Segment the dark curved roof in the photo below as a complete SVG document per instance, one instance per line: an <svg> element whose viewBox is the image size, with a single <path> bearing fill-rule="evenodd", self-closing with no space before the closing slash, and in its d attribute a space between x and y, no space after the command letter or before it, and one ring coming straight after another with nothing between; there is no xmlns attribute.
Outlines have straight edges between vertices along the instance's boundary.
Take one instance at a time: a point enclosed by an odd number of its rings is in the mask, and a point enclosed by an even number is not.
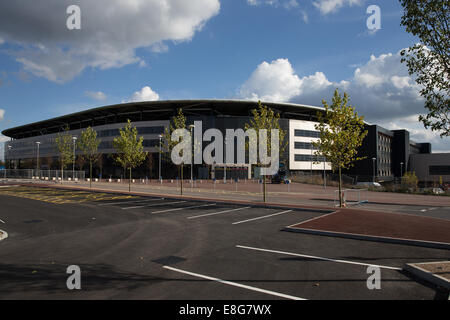
<svg viewBox="0 0 450 320"><path fill-rule="evenodd" d="M115 123L120 123L125 122L129 119L133 121L168 120L175 115L178 108L182 108L185 115L190 116L215 115L216 116L247 116L251 115L251 110L256 108L257 103L254 101L240 100L170 100L168 101L136 102L105 106L34 123L4 130L2 134L14 139L18 139L60 132L68 125L71 130ZM282 118L287 118L307 120L312 120L316 119L317 112L324 109L320 107L285 103L261 102L280 113Z"/></svg>

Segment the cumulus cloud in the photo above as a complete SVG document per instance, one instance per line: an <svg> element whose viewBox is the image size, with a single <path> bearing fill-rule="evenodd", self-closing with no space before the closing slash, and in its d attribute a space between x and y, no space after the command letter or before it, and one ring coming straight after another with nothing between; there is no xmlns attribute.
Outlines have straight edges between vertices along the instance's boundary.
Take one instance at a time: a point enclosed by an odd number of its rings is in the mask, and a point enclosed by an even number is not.
<svg viewBox="0 0 450 320"><path fill-rule="evenodd" d="M140 91L136 91L132 96L129 102L133 102L150 101L155 101L159 100L159 94L152 90L150 86L144 86Z"/></svg>
<svg viewBox="0 0 450 320"><path fill-rule="evenodd" d="M348 6L359 5L361 4L363 0L318 0L313 2L313 5L317 8L318 8L321 13L325 15L331 13L337 12L341 7Z"/></svg>
<svg viewBox="0 0 450 320"><path fill-rule="evenodd" d="M91 91L87 91L86 90L85 95L95 100L102 101L106 100L107 97L106 94L100 91L95 92Z"/></svg>
<svg viewBox="0 0 450 320"><path fill-rule="evenodd" d="M142 58L136 56L136 49L146 47L158 52L168 51L166 41L178 42L191 40L196 32L200 31L206 22L220 12L220 0L192 0L188 1L174 0L138 0L134 1L112 0L80 0L76 3L81 7L81 30L67 30L66 25L66 8L74 2L67 0L41 0L38 6L30 5L28 0L0 1L0 37L3 41L15 44L19 49L10 52L26 71L54 82L65 82L72 79L87 68L109 69L135 63L142 63Z"/></svg>
<svg viewBox="0 0 450 320"><path fill-rule="evenodd" d="M301 81L294 71L290 63L287 59L278 59L270 63L266 62L261 63L240 89L240 96L245 99L256 100L260 99L267 101L278 101L283 102L287 101L300 93Z"/></svg>
<svg viewBox="0 0 450 320"><path fill-rule="evenodd" d="M338 82L330 81L323 72L318 71L310 76L299 77L287 59L280 59L261 63L240 88L239 93L241 99L258 100L280 102L288 102L311 105L322 106L322 100L324 99L330 102L335 89L337 88L348 93L350 97L350 102L356 109L369 122L379 124L389 129L406 129L410 130L412 138L418 141L430 141L436 146L436 150L445 150L450 151L450 144L449 139L440 139L438 134L424 129L422 124L418 122L418 115L425 113L424 101L419 92L420 88L409 75L406 66L400 62L400 53L387 53L377 57L373 56L364 64L356 68L352 78Z"/></svg>

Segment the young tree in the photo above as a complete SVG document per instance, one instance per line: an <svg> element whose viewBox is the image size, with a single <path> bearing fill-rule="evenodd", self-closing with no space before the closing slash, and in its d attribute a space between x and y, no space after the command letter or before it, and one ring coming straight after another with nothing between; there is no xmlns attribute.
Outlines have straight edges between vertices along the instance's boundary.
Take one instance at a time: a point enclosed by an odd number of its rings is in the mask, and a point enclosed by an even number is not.
<svg viewBox="0 0 450 320"><path fill-rule="evenodd" d="M406 62L410 75L416 75L416 81L422 88L420 92L425 99L425 108L428 109L428 114L424 116L420 116L419 120L423 122L425 128L441 132L441 137L450 136L450 38L449 20L450 14L450 4L448 0L400 0L405 10L401 22L402 25L406 27L406 31L418 37L421 42L401 52L402 62Z"/></svg>
<svg viewBox="0 0 450 320"><path fill-rule="evenodd" d="M265 105L262 105L261 101L258 101L258 107L252 110L253 117L249 123L245 124L245 130L253 129L256 133L256 136L259 137L260 130L267 129L267 152L272 155L271 142L272 130L279 129L279 148L278 153L283 154L286 147L285 138L286 132L280 128L280 114L275 112L275 111ZM263 200L265 203L267 199L266 190L266 175L263 175ZM258 141L246 141L246 149L249 150L249 144L256 143ZM260 158L256 164L260 167L264 165L260 162Z"/></svg>
<svg viewBox="0 0 450 320"><path fill-rule="evenodd" d="M66 127L63 133L59 133L55 141L59 152L59 156L61 171L61 180L62 182L64 177L63 175L64 169L67 165L72 164L74 160L73 145L73 138L69 131L69 127Z"/></svg>
<svg viewBox="0 0 450 320"><path fill-rule="evenodd" d="M166 127L163 137L164 141L165 141L165 145L169 154L170 159L170 154L175 146L180 142L178 141L172 141L171 137L173 132L178 129L186 129L186 119L181 108L179 108L176 116L172 117L169 127ZM180 176L181 188L181 195L183 195L183 184L184 172L183 174L184 162L179 167L179 172L181 172Z"/></svg>
<svg viewBox="0 0 450 320"><path fill-rule="evenodd" d="M82 131L81 136L78 142L78 146L82 153L82 157L85 161L89 162L90 174L90 188L92 188L92 167L94 163L96 163L101 155L98 152L98 148L102 140L97 139L97 132L89 126L86 130Z"/></svg>
<svg viewBox="0 0 450 320"><path fill-rule="evenodd" d="M322 102L325 108L325 112L318 112L319 123L315 127L320 133L320 138L317 142L313 142L313 146L318 150L315 154L323 157L332 164L333 170L338 170L339 174L339 194L340 206L342 207L343 203L342 194L342 169L347 169L353 166L353 162L364 159L360 157L357 157L358 149L362 144L368 132L364 130L364 117L358 115L354 108L348 105L348 96L345 92L343 99L336 88L331 106L324 100Z"/></svg>
<svg viewBox="0 0 450 320"><path fill-rule="evenodd" d="M132 126L131 120L129 120L124 128L119 130L121 136L114 138L113 145L117 153L114 157L116 161L125 169L129 169L129 192L131 191L132 169L140 165L145 159L148 153L144 151L143 143L144 139L142 136L138 138L138 133L137 128Z"/></svg>

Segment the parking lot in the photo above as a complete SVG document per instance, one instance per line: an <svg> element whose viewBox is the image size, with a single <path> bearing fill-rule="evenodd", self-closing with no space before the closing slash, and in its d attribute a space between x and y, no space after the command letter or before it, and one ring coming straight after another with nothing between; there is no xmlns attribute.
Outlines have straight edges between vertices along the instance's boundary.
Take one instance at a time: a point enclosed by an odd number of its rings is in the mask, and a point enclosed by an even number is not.
<svg viewBox="0 0 450 320"><path fill-rule="evenodd" d="M0 298L5 299L188 299L248 299L448 299L448 293L439 292L432 286L413 278L402 270L405 263L450 260L450 252L446 250L293 233L282 231L287 226L317 218L332 212L328 210L299 209L245 205L175 198L131 196L126 195L25 187L9 187L0 189L1 214L0 229L7 231L10 237L0 242ZM82 275L82 290L69 291L66 286L66 268L71 265L79 265ZM381 269L381 290L369 290L366 283L370 275L366 272L371 265Z"/></svg>

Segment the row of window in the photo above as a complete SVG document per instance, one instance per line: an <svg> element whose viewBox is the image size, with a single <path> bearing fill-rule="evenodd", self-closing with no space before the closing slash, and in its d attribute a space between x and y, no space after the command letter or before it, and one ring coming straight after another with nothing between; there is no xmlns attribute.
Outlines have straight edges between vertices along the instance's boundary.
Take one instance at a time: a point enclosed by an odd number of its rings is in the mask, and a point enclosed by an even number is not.
<svg viewBox="0 0 450 320"><path fill-rule="evenodd" d="M450 166L430 166L429 169L429 174L432 175L450 175Z"/></svg>
<svg viewBox="0 0 450 320"><path fill-rule="evenodd" d="M312 131L306 130L295 129L295 131L294 133L296 137L307 137L316 138L320 138L320 132L316 131Z"/></svg>
<svg viewBox="0 0 450 320"><path fill-rule="evenodd" d="M154 139L150 140L144 140L143 142L143 146L148 148L157 147L159 146L159 139L156 140ZM114 149L113 142L114 141L104 141L100 143L99 148L100 149Z"/></svg>
<svg viewBox="0 0 450 320"><path fill-rule="evenodd" d="M298 162L326 162L326 158L322 156L312 155L300 155L296 154L295 157L295 161Z"/></svg>
<svg viewBox="0 0 450 320"><path fill-rule="evenodd" d="M318 149L314 147L312 143L304 142L295 142L295 149L313 150L317 150Z"/></svg>
<svg viewBox="0 0 450 320"><path fill-rule="evenodd" d="M155 127L139 127L137 128L138 134L142 135L149 134L163 134L166 127L162 126L157 126ZM98 137L102 138L103 137L113 137L118 136L120 135L119 130L120 129L109 129L107 130L103 130L98 132Z"/></svg>

